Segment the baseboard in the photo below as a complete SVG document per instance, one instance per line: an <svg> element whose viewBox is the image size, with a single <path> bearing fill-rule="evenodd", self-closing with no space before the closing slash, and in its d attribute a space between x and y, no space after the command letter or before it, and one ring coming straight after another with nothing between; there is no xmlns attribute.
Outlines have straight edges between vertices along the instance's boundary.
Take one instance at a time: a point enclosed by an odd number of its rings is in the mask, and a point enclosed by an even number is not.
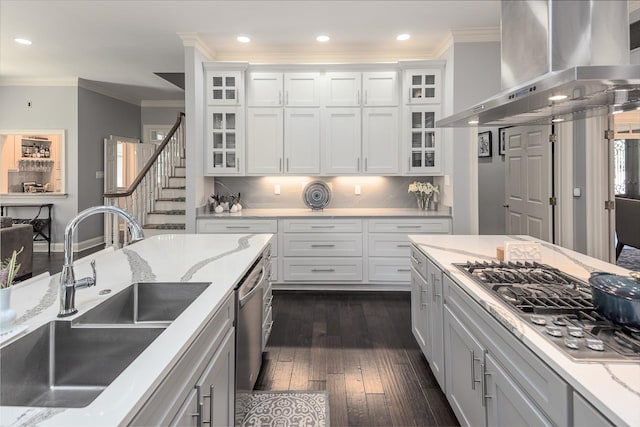
<svg viewBox="0 0 640 427"><path fill-rule="evenodd" d="M311 291L353 291L357 292L368 291L382 291L386 292L403 291L410 291L412 286L409 284L396 283L398 284L380 283L373 284L371 283L360 283L338 284L333 283L329 284L313 283L281 283L272 282L272 290Z"/></svg>
<svg viewBox="0 0 640 427"><path fill-rule="evenodd" d="M82 251L104 244L104 236L97 236L97 237L80 242L74 242L73 247L73 251L76 252ZM33 251L39 253L44 252L48 252L48 243L46 242L38 241L33 243ZM51 243L51 252L64 252L64 243Z"/></svg>

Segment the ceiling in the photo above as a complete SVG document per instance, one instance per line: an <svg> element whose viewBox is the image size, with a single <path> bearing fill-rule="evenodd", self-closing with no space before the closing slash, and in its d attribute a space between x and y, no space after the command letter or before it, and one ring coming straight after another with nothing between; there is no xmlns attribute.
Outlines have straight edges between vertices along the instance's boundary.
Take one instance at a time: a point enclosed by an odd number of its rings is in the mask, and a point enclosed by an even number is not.
<svg viewBox="0 0 640 427"><path fill-rule="evenodd" d="M386 61L433 58L446 43L452 30L499 28L500 1L496 0L454 1L353 1L341 0L255 1L91 0L0 0L0 84L70 84L80 77L93 87L102 88L115 96L138 103L142 100L183 100L183 91L153 73L184 72L183 44L179 34L188 33L201 41L212 60L229 60L257 62L323 62ZM16 36L33 40L31 46L20 45L12 41ZM250 35L252 42L244 45L235 40L238 34ZM332 39L323 45L314 40L318 34L328 34ZM400 43L394 37L404 32L412 34L410 40Z"/></svg>

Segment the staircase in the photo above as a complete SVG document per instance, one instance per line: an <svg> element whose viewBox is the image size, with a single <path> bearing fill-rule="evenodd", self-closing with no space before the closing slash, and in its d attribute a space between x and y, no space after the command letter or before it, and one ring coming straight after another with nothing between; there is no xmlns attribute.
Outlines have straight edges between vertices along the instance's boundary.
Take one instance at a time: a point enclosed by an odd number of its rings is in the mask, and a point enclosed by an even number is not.
<svg viewBox="0 0 640 427"><path fill-rule="evenodd" d="M184 127L184 113L180 113L175 124L142 169L136 178L127 190L114 193L104 193L105 204L117 206L132 214L142 226L147 237L159 234L169 234L184 233L185 227L186 183ZM119 217L114 215L109 220L105 220L105 242L107 246L123 244L127 244L130 237L128 233L122 233L124 226Z"/></svg>

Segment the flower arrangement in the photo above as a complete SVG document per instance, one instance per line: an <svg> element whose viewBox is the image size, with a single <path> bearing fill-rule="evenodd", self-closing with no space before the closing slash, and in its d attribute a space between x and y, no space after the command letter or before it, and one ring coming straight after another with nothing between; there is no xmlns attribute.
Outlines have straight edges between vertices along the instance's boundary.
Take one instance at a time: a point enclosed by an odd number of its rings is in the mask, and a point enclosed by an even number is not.
<svg viewBox="0 0 640 427"><path fill-rule="evenodd" d="M21 266L22 265L17 263L17 256L23 251L24 247L23 247L18 251L14 250L11 257L8 258L0 263L0 288L7 288L12 286L14 280Z"/></svg>
<svg viewBox="0 0 640 427"><path fill-rule="evenodd" d="M414 194L416 198L419 208L424 210L424 209L428 208L433 198L434 194L439 194L439 189L437 185L435 186L429 182L420 182L414 181L413 183L409 184L408 191L409 192Z"/></svg>

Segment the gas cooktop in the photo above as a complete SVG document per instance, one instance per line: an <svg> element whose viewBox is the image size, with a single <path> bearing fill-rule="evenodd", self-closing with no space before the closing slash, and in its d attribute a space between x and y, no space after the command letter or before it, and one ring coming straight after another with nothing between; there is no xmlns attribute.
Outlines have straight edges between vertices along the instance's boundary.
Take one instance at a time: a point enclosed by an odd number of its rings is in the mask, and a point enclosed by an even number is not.
<svg viewBox="0 0 640 427"><path fill-rule="evenodd" d="M591 298L590 286L585 282L548 265L532 262L469 262L462 264L453 264L468 276L495 294L521 318L576 361L615 361L619 362L640 360L640 330L617 324L599 315L594 308Z"/></svg>

